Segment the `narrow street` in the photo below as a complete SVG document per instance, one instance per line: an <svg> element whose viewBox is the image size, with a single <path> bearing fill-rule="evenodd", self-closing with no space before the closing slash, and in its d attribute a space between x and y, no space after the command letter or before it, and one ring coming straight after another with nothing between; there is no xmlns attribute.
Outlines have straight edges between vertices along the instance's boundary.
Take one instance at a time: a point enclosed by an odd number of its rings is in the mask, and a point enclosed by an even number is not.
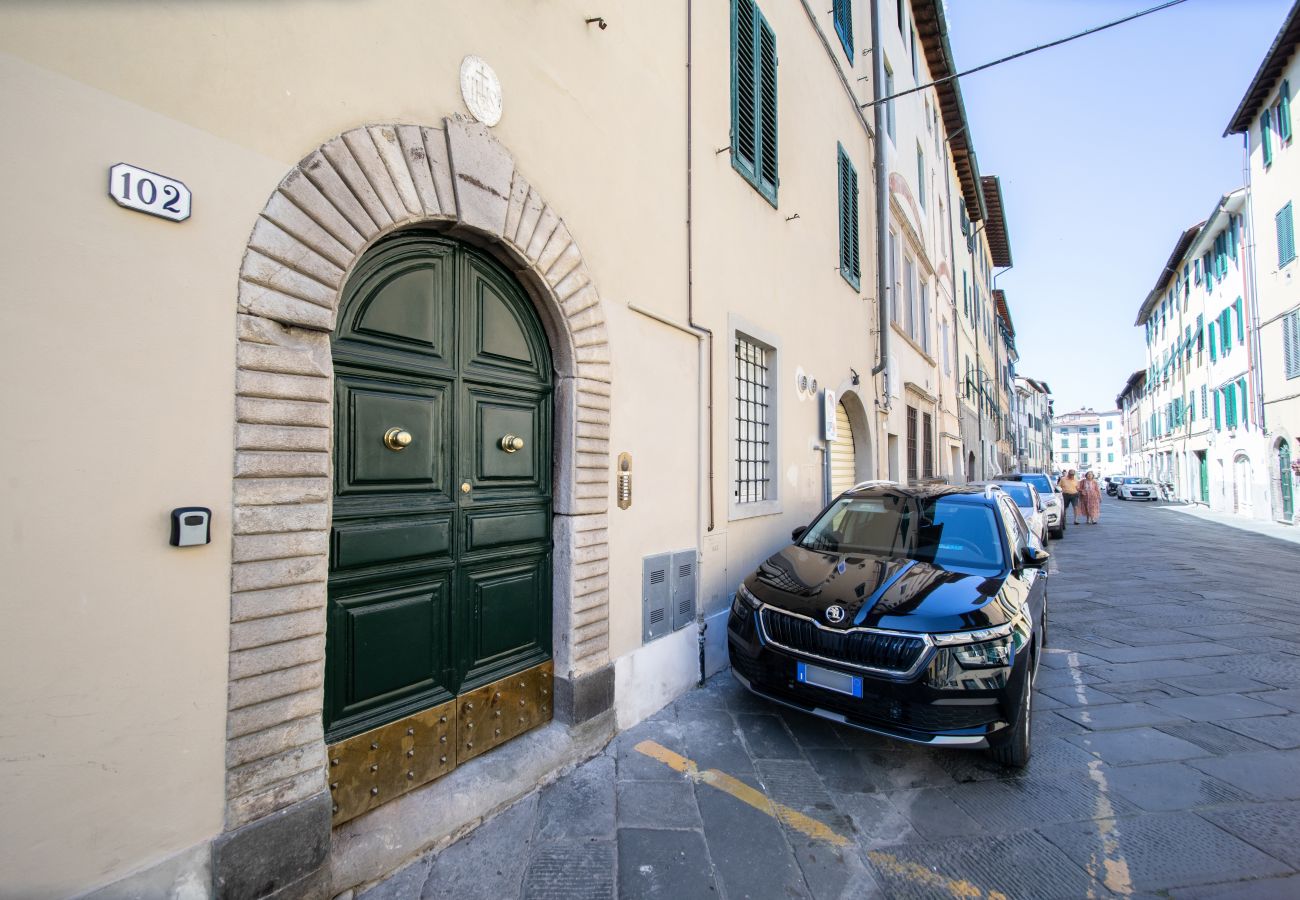
<svg viewBox="0 0 1300 900"><path fill-rule="evenodd" d="M1072 527L1052 548L1049 646L1035 696L1033 760L1021 775L997 768L980 753L930 750L881 739L770 705L748 695L725 672L614 741L603 754L489 821L465 839L402 870L357 899L403 898L800 897L1072 898L1089 896L1286 897L1300 895L1300 608L1295 605L1296 545L1164 509L1106 498L1100 525Z"/></svg>

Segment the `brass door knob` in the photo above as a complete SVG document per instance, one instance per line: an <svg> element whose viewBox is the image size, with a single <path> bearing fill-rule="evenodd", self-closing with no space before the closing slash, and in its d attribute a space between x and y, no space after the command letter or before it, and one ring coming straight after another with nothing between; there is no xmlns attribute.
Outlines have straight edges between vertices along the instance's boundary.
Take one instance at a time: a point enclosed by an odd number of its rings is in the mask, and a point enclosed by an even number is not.
<svg viewBox="0 0 1300 900"><path fill-rule="evenodd" d="M387 430L383 437L383 441L386 447L393 451L402 451L413 442L413 438L410 433L399 427L394 427Z"/></svg>
<svg viewBox="0 0 1300 900"><path fill-rule="evenodd" d="M499 445L504 451L510 453L516 452L524 448L525 442L523 438L508 434L500 438Z"/></svg>

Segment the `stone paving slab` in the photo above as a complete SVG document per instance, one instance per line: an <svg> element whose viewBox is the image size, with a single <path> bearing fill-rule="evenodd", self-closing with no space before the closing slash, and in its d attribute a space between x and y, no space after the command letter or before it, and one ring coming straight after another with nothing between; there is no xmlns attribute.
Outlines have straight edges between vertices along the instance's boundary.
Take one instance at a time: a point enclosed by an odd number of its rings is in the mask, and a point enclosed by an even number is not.
<svg viewBox="0 0 1300 900"><path fill-rule="evenodd" d="M1125 897L1255 898L1300 896L1300 639L1300 608L1275 586L1294 574L1294 548L1255 535L1108 499L1101 527L1075 530L1051 547L1057 571L1049 577L1051 645L1038 675L1031 764L1021 772L1000 767L985 753L912 746L771 704L751 695L724 672L613 740L602 754L491 819L457 843L422 856L354 900L660 897L673 898L981 898ZM636 749L648 740L695 764L686 773ZM1206 545L1222 551L1204 562Z"/></svg>

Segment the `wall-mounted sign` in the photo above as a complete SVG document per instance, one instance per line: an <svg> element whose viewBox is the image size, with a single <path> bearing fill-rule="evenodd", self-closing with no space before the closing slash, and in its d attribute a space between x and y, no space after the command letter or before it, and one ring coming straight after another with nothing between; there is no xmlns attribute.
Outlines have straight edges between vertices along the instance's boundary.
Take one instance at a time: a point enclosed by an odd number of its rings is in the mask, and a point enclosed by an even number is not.
<svg viewBox="0 0 1300 900"><path fill-rule="evenodd" d="M129 164L120 163L111 167L109 174L109 195L121 206L175 221L182 221L190 217L192 193L184 183Z"/></svg>
<svg viewBox="0 0 1300 900"><path fill-rule="evenodd" d="M828 389L823 392L822 415L823 437L825 441L832 442L838 439L836 411L837 398L834 391Z"/></svg>
<svg viewBox="0 0 1300 900"><path fill-rule="evenodd" d="M472 55L464 58L460 70L460 80L463 99L470 113L477 120L490 127L499 123L502 115L502 91L499 79L490 65L483 59Z"/></svg>

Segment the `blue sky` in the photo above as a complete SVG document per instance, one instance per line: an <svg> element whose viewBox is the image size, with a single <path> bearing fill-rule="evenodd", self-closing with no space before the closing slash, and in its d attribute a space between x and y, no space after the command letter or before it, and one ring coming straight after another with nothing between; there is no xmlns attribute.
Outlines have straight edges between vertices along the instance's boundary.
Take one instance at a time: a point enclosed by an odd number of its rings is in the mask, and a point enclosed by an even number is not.
<svg viewBox="0 0 1300 900"><path fill-rule="evenodd" d="M1014 267L996 280L1006 290L1020 353L1019 373L1049 382L1058 414L1084 406L1109 410L1129 374L1146 366L1142 331L1131 324L1182 230L1206 218L1220 195L1244 183L1241 137L1220 137L1291 6L1291 0L1189 0L1179 6L961 79L981 174L1001 176ZM955 64L962 69L1153 6L1158 0L946 0Z"/></svg>

